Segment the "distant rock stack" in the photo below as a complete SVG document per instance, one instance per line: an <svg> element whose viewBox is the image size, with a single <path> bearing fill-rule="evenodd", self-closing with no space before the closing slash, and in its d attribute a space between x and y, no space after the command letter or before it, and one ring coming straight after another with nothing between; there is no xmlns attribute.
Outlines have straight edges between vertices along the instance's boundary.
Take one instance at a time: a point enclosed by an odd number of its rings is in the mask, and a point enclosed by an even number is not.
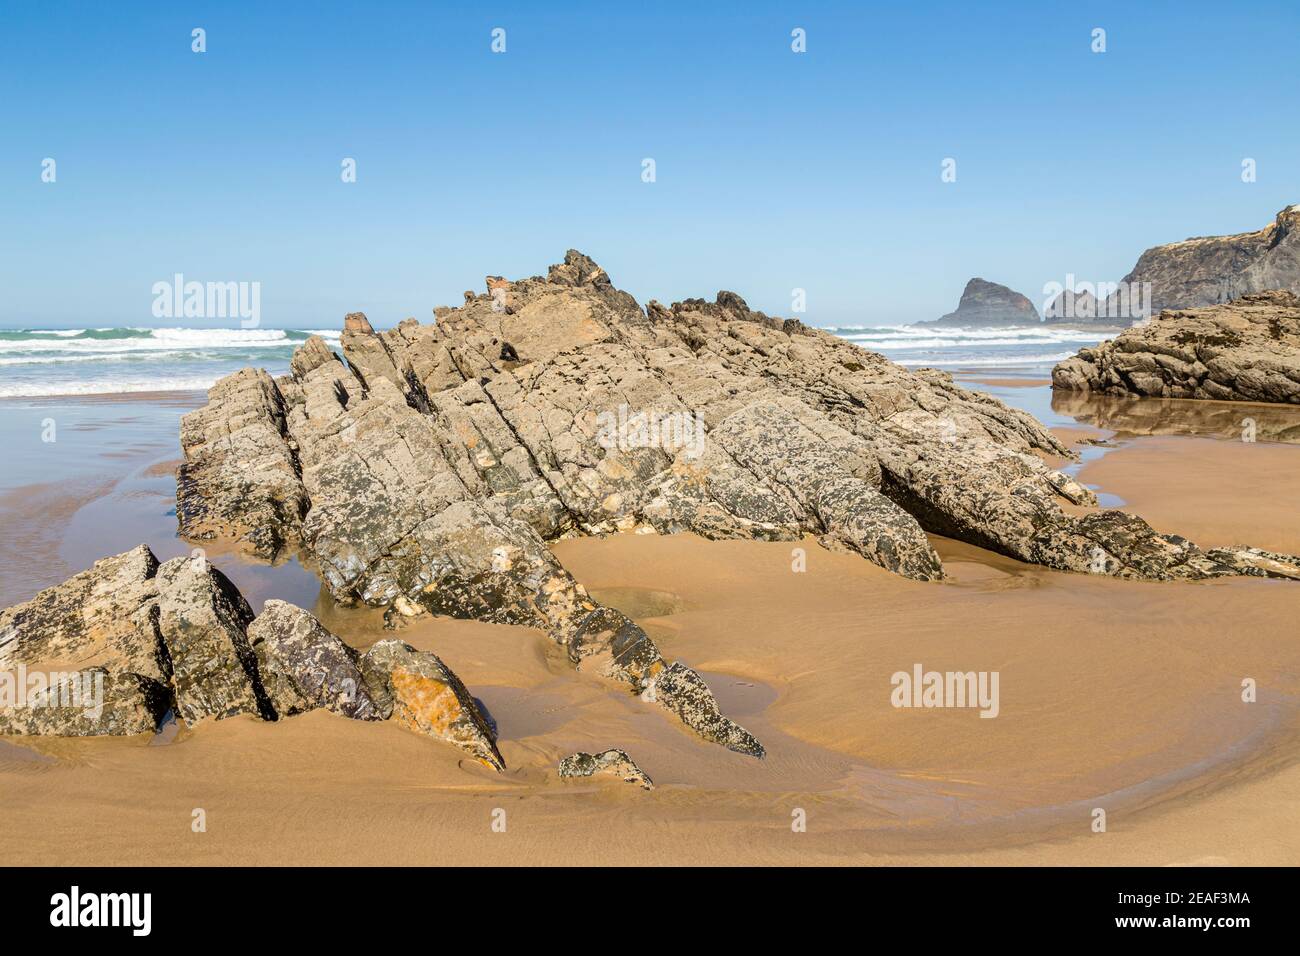
<svg viewBox="0 0 1300 956"><path fill-rule="evenodd" d="M1040 318L1032 302L1025 296L1005 286L979 278L972 278L966 285L956 310L930 322L917 324L933 324L952 327L1017 326L1031 326L1040 323Z"/></svg>

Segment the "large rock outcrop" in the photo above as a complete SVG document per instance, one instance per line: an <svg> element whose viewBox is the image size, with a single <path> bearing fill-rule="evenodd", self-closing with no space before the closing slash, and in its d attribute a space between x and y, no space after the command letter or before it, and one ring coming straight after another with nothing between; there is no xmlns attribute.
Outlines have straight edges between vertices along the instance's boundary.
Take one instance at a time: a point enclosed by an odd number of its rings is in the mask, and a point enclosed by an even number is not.
<svg viewBox="0 0 1300 956"><path fill-rule="evenodd" d="M1300 295L1300 204L1293 204L1279 212L1272 223L1257 231L1225 236L1198 237L1153 247L1142 253L1133 269L1117 284L1077 292L1064 291L1046 308L1046 322L1066 325L1126 327L1164 310L1187 310L1227 303L1250 294L1280 289Z"/></svg>
<svg viewBox="0 0 1300 956"><path fill-rule="evenodd" d="M1053 368L1054 388L1119 395L1300 404L1300 297L1283 290L1245 295L1227 304L1187 310L1167 310L1145 325L1126 330L1116 338L1080 352Z"/></svg>
<svg viewBox="0 0 1300 956"><path fill-rule="evenodd" d="M961 296L957 309L937 319L916 324L976 328L994 326L1032 326L1040 324L1040 317L1032 302L1025 296L1003 285L977 277L969 280Z"/></svg>
<svg viewBox="0 0 1300 956"><path fill-rule="evenodd" d="M1095 507L1093 494L1040 458L1071 453L1035 419L986 395L960 389L943 371L905 369L823 331L753 311L734 292L642 309L589 258L572 250L547 275L512 282L495 276L457 308L439 307L430 326L410 320L378 333L358 313L348 317L340 359L317 337L302 345L270 395L228 378L214 388L210 406L186 418L186 466L178 483L178 512L203 514L205 495L222 502L221 515L249 544L277 540L307 549L336 601L380 606L416 604L436 613L534 626L565 647L576 667L617 681L671 712L707 738L744 752L762 753L757 740L718 713L711 692L683 663L670 665L635 621L593 600L547 549L547 542L566 536L626 531L798 541L805 535L916 580L936 580L944 572L925 532L936 532L1056 569L1158 579L1276 573L1278 563L1247 552L1204 552L1178 536L1157 534L1139 519L1117 513L1067 514L1061 502ZM272 462L277 495L250 496L246 512L237 507L249 478L237 465L239 453ZM222 454L208 453L207 430L221 437L257 421L256 441L220 445ZM297 485L285 479L278 463L290 462Z"/></svg>
<svg viewBox="0 0 1300 956"><path fill-rule="evenodd" d="M284 601L270 601L257 617L232 583L201 556L174 559L160 565L144 545L101 561L88 570L0 614L0 733L78 736L153 733L170 711L190 725L243 714L274 721L321 707L360 721L397 718L410 729L449 743L496 770L504 769L493 731L464 685L440 659L392 641L381 642L363 656L328 631L311 614Z"/></svg>
<svg viewBox="0 0 1300 956"><path fill-rule="evenodd" d="M1188 309L1226 303L1245 295L1272 290L1284 290L1300 295L1300 204L1293 204L1279 212L1272 223L1259 230L1235 235L1193 238L1151 248L1143 252L1134 268L1122 281L1128 285L1150 283L1153 310Z"/></svg>

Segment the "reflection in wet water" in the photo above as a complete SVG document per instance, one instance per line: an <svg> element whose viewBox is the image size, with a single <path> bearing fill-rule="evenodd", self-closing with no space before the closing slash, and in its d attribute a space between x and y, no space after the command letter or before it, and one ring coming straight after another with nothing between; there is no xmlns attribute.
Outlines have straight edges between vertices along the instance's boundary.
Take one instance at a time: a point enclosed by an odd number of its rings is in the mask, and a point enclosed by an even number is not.
<svg viewBox="0 0 1300 956"><path fill-rule="evenodd" d="M1053 389L1050 408L1058 415L1125 435L1174 434L1240 440L1253 423L1254 441L1300 443L1300 406L1184 399L1165 399L1124 397Z"/></svg>

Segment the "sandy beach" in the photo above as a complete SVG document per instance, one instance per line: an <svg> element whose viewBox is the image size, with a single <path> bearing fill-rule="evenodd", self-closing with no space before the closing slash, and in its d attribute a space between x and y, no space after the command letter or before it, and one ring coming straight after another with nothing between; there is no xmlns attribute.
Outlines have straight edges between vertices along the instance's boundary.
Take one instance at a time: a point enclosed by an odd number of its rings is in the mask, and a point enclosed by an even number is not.
<svg viewBox="0 0 1300 956"><path fill-rule="evenodd" d="M707 678L727 712L764 740L763 762L710 745L618 688L574 672L540 631L435 617L406 626L397 636L452 665L495 722L508 771L499 776L464 760L458 751L393 725L354 722L320 711L270 724L244 717L203 724L170 740L9 738L0 744L0 797L6 809L0 849L9 863L625 864L1294 864L1300 861L1300 768L1295 740L1300 717L1300 658L1293 627L1300 594L1290 582L1244 578L1182 583L1133 582L1046 570L943 538L931 538L949 575L942 583L913 582L814 542L707 541L693 536L618 535L560 541L554 552L595 597L635 618L669 658L687 661ZM76 481L40 481L39 467L19 473L0 492L6 534L0 549L0 604L19 602L101 557L146 541L162 559L191 551L175 534L173 482L176 418L202 396L84 398L58 421L102 438L102 450L81 456ZM1300 552L1300 445L1193 434L1130 434L1076 414L1057 432L1068 442L1099 436L1076 477L1154 524L1209 546L1241 543ZM310 568L295 558L272 567L213 546L206 551L259 609L270 596L299 603L357 649L384 637L378 612L333 607ZM969 709L899 709L891 704L891 675L920 665L928 670L998 672L1001 696L996 720ZM554 766L567 752L626 749L657 784L648 794L619 783L561 781ZM1044 384L989 378L987 388L1024 394L1027 407L1051 404ZM1242 701L1246 678L1258 686L1258 700ZM792 569L794 547L806 552L806 570ZM195 809L204 810L206 832L191 830ZM42 414L30 401L6 418ZM1092 831L1097 808L1106 811L1106 832ZM496 810L505 810L506 832L491 828Z"/></svg>

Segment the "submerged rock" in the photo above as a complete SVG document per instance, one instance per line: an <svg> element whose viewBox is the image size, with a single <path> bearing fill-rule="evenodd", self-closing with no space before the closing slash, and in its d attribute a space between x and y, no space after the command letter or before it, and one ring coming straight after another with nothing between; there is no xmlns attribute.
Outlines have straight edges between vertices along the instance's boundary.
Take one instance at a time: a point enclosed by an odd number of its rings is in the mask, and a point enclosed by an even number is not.
<svg viewBox="0 0 1300 956"><path fill-rule="evenodd" d="M611 775L638 786L645 790L652 790L654 786L652 781L622 749L611 749L598 754L579 752L563 758L559 763L558 772L561 778L591 777L598 775Z"/></svg>
<svg viewBox="0 0 1300 956"><path fill-rule="evenodd" d="M1268 291L1243 296L1227 304L1194 309L1165 311L1148 324L1129 329L1114 339L1081 351L1053 368L1053 386L1058 389L1120 395L1300 404L1300 298L1288 291Z"/></svg>

